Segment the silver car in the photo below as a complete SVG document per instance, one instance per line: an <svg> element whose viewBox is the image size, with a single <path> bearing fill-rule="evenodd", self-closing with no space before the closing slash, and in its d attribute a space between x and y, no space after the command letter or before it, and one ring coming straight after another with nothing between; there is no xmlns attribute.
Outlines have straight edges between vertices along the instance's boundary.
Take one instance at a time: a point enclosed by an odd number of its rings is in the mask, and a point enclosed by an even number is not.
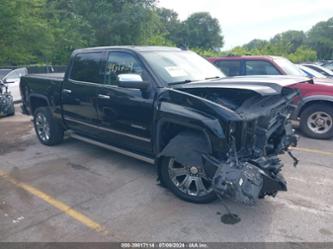
<svg viewBox="0 0 333 249"><path fill-rule="evenodd" d="M19 68L17 69L0 69L0 79L8 86L8 90L11 94L13 96L14 102L18 102L21 101L21 96L19 86L20 82L20 78L28 74L28 72L27 68Z"/></svg>

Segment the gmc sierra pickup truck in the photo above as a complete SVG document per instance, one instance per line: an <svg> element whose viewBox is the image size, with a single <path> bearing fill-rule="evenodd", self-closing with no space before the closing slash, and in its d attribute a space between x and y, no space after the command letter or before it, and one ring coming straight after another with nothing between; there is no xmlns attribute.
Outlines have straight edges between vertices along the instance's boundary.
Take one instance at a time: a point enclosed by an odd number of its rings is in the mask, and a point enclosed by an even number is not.
<svg viewBox="0 0 333 249"><path fill-rule="evenodd" d="M155 47L103 47L82 49L73 52L66 74L29 75L22 78L20 86L22 96L24 113L33 115L35 131L41 143L50 146L61 143L65 132L73 138L112 150L156 165L158 178L161 184L167 187L177 196L184 200L197 203L207 203L219 197L232 198L243 203L252 204L258 199L267 195L274 196L280 191L287 191L286 182L280 172L283 165L278 156L285 152L289 152L289 146L296 146L297 140L288 118L294 109L292 101L299 92L286 86L297 82L291 78L272 79L268 78L235 79L227 78L213 65L193 52L175 48Z"/></svg>

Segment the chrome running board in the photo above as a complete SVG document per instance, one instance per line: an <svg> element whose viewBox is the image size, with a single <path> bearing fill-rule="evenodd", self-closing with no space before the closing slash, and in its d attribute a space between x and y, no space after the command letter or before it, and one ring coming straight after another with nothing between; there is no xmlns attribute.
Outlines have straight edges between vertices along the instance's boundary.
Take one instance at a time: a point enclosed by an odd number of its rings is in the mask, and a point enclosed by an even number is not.
<svg viewBox="0 0 333 249"><path fill-rule="evenodd" d="M74 133L75 132L70 131L69 133L68 131L68 135L73 138L87 143L101 147L130 157L143 161L150 164L154 164L155 162L155 160L148 157L143 156L126 150L116 147L100 142L93 140L89 138L84 137Z"/></svg>

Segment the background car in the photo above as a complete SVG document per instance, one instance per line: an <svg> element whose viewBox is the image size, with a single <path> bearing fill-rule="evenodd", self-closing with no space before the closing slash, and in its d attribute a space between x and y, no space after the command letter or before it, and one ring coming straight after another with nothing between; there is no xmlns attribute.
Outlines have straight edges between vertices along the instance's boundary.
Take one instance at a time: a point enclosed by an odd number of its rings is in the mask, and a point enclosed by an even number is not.
<svg viewBox="0 0 333 249"><path fill-rule="evenodd" d="M14 102L18 102L21 101L21 96L19 86L20 82L20 78L28 74L28 70L25 68L20 68L16 69L0 69L0 80L1 80L8 86L8 90L11 94L13 97Z"/></svg>
<svg viewBox="0 0 333 249"><path fill-rule="evenodd" d="M303 65L308 67L319 72L320 73L330 78L333 78L333 71L332 71L327 68L326 67L315 64L303 64Z"/></svg>
<svg viewBox="0 0 333 249"><path fill-rule="evenodd" d="M306 75L307 76L311 78L323 79L327 79L328 77L311 68L304 65L297 65L298 68L303 71ZM333 80L332 81L333 83Z"/></svg>
<svg viewBox="0 0 333 249"><path fill-rule="evenodd" d="M333 137L333 80L328 78L320 78L312 77L307 82L294 85L292 87L298 89L301 94L301 98L298 102L297 108L293 114L292 119L300 121L300 128L305 135L312 138L321 139L328 139ZM308 76L301 69L287 59L282 57L272 56L226 56L228 57L211 58L207 59L223 71L226 75L231 76L268 75L266 76L289 75L292 77L301 77Z"/></svg>
<svg viewBox="0 0 333 249"><path fill-rule="evenodd" d="M326 61L322 64L320 65L322 66L332 71L333 71L333 62L331 59L330 61Z"/></svg>

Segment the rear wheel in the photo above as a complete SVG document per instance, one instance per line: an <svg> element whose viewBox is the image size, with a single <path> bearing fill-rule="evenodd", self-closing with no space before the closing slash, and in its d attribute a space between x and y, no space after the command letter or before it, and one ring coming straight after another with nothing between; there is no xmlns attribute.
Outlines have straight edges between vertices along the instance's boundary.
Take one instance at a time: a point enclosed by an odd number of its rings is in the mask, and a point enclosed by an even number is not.
<svg viewBox="0 0 333 249"><path fill-rule="evenodd" d="M333 109L331 106L323 104L313 104L304 110L301 115L301 120L300 127L304 134L311 138L320 139L328 139L333 137Z"/></svg>
<svg viewBox="0 0 333 249"><path fill-rule="evenodd" d="M63 129L58 122L54 119L50 110L46 107L39 107L41 108L37 108L34 114L34 125L37 136L42 144L50 146L59 144L62 142L64 135L64 131Z"/></svg>
<svg viewBox="0 0 333 249"><path fill-rule="evenodd" d="M183 165L175 161L175 158L162 158L161 172L161 176L163 179L163 181L167 186L175 195L184 200L189 202L198 203L208 203L214 201L217 197L213 189L211 180L207 178L204 170L201 166L191 165Z"/></svg>

